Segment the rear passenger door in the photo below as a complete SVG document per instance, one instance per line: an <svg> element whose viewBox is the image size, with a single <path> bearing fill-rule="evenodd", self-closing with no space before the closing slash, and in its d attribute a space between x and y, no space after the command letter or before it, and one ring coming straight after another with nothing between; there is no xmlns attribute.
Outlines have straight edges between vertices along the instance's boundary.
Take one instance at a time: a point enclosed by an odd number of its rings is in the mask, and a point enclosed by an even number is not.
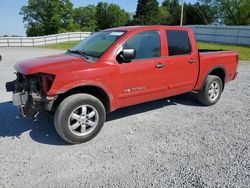
<svg viewBox="0 0 250 188"><path fill-rule="evenodd" d="M192 91L197 81L199 68L199 64L198 53L196 49L191 45L190 39L189 32L185 30L166 30L166 38L167 48L166 67L167 65L166 72L167 92L167 96L170 96Z"/></svg>

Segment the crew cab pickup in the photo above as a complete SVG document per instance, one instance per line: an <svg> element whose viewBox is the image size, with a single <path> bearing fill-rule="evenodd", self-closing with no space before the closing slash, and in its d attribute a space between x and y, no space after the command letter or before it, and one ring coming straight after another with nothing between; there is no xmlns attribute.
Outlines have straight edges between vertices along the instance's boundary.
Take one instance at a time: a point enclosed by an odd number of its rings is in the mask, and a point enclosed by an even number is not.
<svg viewBox="0 0 250 188"><path fill-rule="evenodd" d="M204 105L213 105L218 101L224 88L226 82L233 80L237 77L238 56L237 52L217 50L198 50L194 34L190 28L173 26L130 26L109 29L94 33L63 54L26 60L15 65L17 79L11 82L6 83L6 89L13 92L13 105L17 106L24 117L29 118L35 118L40 111L46 111L53 115L55 128L58 134L66 141L74 144L88 141L98 134L104 124L107 113L123 107L189 92L197 92L198 100Z"/></svg>

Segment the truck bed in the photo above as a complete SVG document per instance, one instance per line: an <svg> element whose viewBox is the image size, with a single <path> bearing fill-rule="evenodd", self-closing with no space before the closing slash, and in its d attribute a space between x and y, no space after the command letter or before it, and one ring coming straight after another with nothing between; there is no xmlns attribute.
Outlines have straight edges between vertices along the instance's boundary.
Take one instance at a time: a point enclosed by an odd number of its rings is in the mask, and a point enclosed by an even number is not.
<svg viewBox="0 0 250 188"><path fill-rule="evenodd" d="M196 89L200 89L203 81L207 75L207 74L213 70L213 68L217 68L220 67L224 69L226 73L225 82L232 80L235 78L237 68L238 64L238 53L234 51L215 50L205 49L199 49L198 52L199 52L200 68L200 77L196 87Z"/></svg>
<svg viewBox="0 0 250 188"><path fill-rule="evenodd" d="M198 52L201 53L205 53L216 52L220 52L225 51L227 50L217 49L219 50L215 49L198 49Z"/></svg>

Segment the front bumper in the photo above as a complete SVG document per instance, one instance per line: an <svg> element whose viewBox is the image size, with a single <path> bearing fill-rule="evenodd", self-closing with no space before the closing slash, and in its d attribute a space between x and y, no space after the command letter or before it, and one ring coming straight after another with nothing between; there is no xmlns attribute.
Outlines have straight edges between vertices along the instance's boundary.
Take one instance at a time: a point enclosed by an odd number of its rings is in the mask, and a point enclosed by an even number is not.
<svg viewBox="0 0 250 188"><path fill-rule="evenodd" d="M16 106L21 115L25 118L29 118L36 119L40 111L51 111L55 100L57 99L57 96L51 97L47 97L44 99L35 96L29 95L27 91L25 92L13 93L12 100L13 98L13 105Z"/></svg>
<svg viewBox="0 0 250 188"><path fill-rule="evenodd" d="M53 104L53 103L57 96L49 97L46 94L47 92L50 88L53 81L54 77L53 75L40 74L32 75L23 75L19 73L17 73L17 79L11 82L7 82L6 85L6 91L9 92L13 92L13 105L16 106L23 117L28 118L36 119L37 116L40 110L41 111L45 110L47 111L51 111Z"/></svg>
<svg viewBox="0 0 250 188"><path fill-rule="evenodd" d="M35 105L32 102L32 100L30 100L30 96L29 96L27 91L25 92L23 92L13 93L12 100L13 98L13 105L16 106L20 113L24 118L29 118L36 119L36 118L39 113L39 106Z"/></svg>

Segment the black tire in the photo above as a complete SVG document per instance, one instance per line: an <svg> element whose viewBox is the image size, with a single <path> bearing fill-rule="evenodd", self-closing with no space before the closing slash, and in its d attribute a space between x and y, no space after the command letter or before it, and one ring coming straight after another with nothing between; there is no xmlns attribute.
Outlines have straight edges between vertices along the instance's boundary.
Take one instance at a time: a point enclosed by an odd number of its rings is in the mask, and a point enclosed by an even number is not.
<svg viewBox="0 0 250 188"><path fill-rule="evenodd" d="M104 107L101 101L95 97L91 95L87 94L75 94L68 97L61 102L57 109L55 113L54 120L54 125L57 132L61 138L67 142L72 144L76 144L86 142L90 140L96 136L100 131L105 121L106 117L106 112ZM95 116L92 118L96 118L96 122L94 128L91 128L91 126L89 126L92 130L88 134L84 135L77 135L79 134L77 133L82 134L80 129L82 129L81 120L72 119L72 113L76 114L79 116L82 116L87 122L89 121L85 118L90 114L87 114L88 109L86 108L90 108L94 110ZM79 128L77 128L77 129L72 131L70 124L73 120L74 121L80 124ZM82 110L82 106L87 109L85 114L86 114L84 118L81 111L79 115L77 113L81 108ZM85 123L85 129L87 129L86 126L88 126L86 122Z"/></svg>
<svg viewBox="0 0 250 188"><path fill-rule="evenodd" d="M214 105L216 103L217 103L221 96L223 89L223 83L221 79L217 76L213 75L209 75L206 80L202 88L198 93L198 99L200 103L207 106ZM213 97L209 94L212 89L211 87L213 87L215 83L218 85L218 89L216 91L218 90L218 94L215 94L216 98L215 96L214 99L212 99ZM216 93L215 91L214 93Z"/></svg>

